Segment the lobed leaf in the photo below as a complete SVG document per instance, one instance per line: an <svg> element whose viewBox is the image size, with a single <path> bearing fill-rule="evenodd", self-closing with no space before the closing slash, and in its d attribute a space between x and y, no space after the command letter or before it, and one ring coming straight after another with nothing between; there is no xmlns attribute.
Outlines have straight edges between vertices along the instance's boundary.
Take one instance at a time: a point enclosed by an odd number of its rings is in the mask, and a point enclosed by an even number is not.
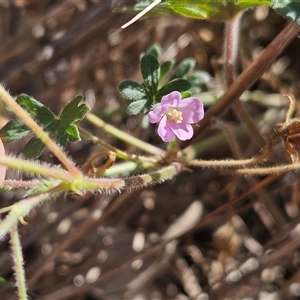
<svg viewBox="0 0 300 300"><path fill-rule="evenodd" d="M25 94L21 94L17 97L16 102L17 102L36 120L37 120L40 125L44 127L48 126L52 123L55 118L55 114L41 103L32 97Z"/></svg>
<svg viewBox="0 0 300 300"><path fill-rule="evenodd" d="M68 125L74 122L76 122L81 121L84 116L88 111L89 109L87 105L83 104L79 105L83 98L80 94L79 96L76 97L63 108L60 114L60 118L62 123Z"/></svg>
<svg viewBox="0 0 300 300"><path fill-rule="evenodd" d="M39 157L42 153L45 147L45 146L42 141L38 138L35 137L30 140L29 140L23 149L22 152L27 158L34 158Z"/></svg>
<svg viewBox="0 0 300 300"><path fill-rule="evenodd" d="M70 124L66 130L68 135L68 139L70 142L74 142L80 140L80 135L78 129L78 127L74 124Z"/></svg>
<svg viewBox="0 0 300 300"><path fill-rule="evenodd" d="M18 120L11 120L13 121L9 121L5 126L0 129L0 135L1 137L5 137L7 138L7 142L11 142L20 139L25 136L29 134L31 131L22 121Z"/></svg>
<svg viewBox="0 0 300 300"><path fill-rule="evenodd" d="M37 121L50 136L56 135L56 140L59 145L65 147L68 141L72 142L80 140L80 136L76 124L82 120L89 108L86 104L79 104L83 97L78 95L63 108L58 117L50 110L41 103L32 97L25 94L22 94L18 96L16 101ZM0 131L0 136L5 136L9 142L19 139L27 135L31 132L23 122L19 120L14 120L7 123ZM32 158L38 157L44 149L44 145L39 138L34 137L26 144L23 150L23 154L27 157Z"/></svg>

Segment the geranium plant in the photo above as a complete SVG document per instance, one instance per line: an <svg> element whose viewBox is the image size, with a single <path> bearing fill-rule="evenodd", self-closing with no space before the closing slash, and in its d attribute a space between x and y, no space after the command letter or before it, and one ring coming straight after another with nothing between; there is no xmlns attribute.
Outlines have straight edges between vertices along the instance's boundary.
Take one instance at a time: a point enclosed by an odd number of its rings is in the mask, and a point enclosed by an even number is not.
<svg viewBox="0 0 300 300"><path fill-rule="evenodd" d="M148 12L169 14L174 13L185 17L225 22L224 57L224 82L227 90L204 112L203 92L208 90L211 78L208 73L197 69L196 59L187 58L178 63L172 60L163 60L161 46L155 45L147 50L135 64L140 64L142 83L125 78L118 87L120 94L129 101L126 110L127 115L138 115L142 116L139 120L156 140L156 133L163 142L161 147L154 145L151 140L147 141L124 132L120 129L107 123L91 111L81 96L76 97L65 105L57 115L30 95L21 94L15 98L1 85L0 90L0 98L17 119L8 121L0 130L0 135L4 142L0 141L0 183L3 191L23 191L22 198L12 205L1 208L0 239L10 236L14 261L14 268L19 299L28 299L23 257L19 234L20 223L25 225L28 214L34 209L44 204L53 202L59 195L69 195L84 199L90 195L125 191L129 192L166 181L193 167L222 169L223 174L263 174L283 173L300 168L296 147L299 143L299 121L293 117L295 99L289 95L290 108L286 114L286 120L278 125L272 132L263 139L254 121L239 98L264 72L280 54L288 44L300 31L300 4L292 1L281 3L274 1L191 1L165 0L155 1L139 0L134 6L119 8L122 12L132 11L139 12L145 10L138 18ZM238 77L236 74L239 27L244 9L262 4L272 8L292 22L272 42ZM201 133L211 125L212 121L222 129L234 154L235 158L206 160L199 159L196 141L201 137ZM219 120L221 115L230 106L234 107L234 112L245 129L263 148L262 153L258 152L254 157L241 157L239 149L230 130ZM82 165L77 165L72 157L66 151L67 144L85 139L99 146L99 152L95 153ZM137 154L130 151L121 150L105 140L94 135L79 125L84 120L101 128L109 134L141 151ZM169 245L176 246L177 240L191 230L195 230L208 222L210 215L202 220L193 221L190 226L172 235L168 233L162 236L158 249L162 249ZM21 156L11 155L5 152L5 144L22 138L27 139ZM272 155L276 155L275 146L278 140L282 140L288 161L280 164L272 163ZM58 160L57 165L46 164L38 160L46 146ZM11 179L5 177L8 169L30 174L31 178ZM218 259L224 264L227 257L235 251L231 249L231 243L225 241L225 248ZM217 209L217 213L222 213L229 207L225 204ZM269 184L274 178L262 180L261 186ZM223 241L224 235L216 234L214 239ZM244 241L245 247L250 245ZM233 204L239 201L235 199Z"/></svg>

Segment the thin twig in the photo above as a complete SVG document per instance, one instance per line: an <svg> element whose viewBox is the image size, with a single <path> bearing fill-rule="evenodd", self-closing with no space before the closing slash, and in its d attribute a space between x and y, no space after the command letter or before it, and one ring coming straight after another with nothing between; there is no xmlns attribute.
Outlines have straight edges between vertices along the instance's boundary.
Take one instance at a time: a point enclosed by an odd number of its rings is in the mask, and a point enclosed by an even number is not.
<svg viewBox="0 0 300 300"><path fill-rule="evenodd" d="M60 148L49 136L32 118L12 97L4 88L1 84L0 87L0 97L6 105L10 107L16 116L26 124L36 135L53 153L70 173L73 177L80 176L80 171L76 167L72 160L69 159Z"/></svg>
<svg viewBox="0 0 300 300"><path fill-rule="evenodd" d="M282 30L282 31L265 49L258 58L254 60L250 66L240 75L228 89L226 93L220 98L218 102L207 111L204 118L201 121L199 127L195 128L195 132L192 139L184 142L179 143L180 148L185 148L195 141L204 130L207 129L210 124L211 118L218 115L230 106L237 98L241 96L243 92L256 82L282 52L292 39L300 32L300 28L292 23L291 23Z"/></svg>
<svg viewBox="0 0 300 300"><path fill-rule="evenodd" d="M24 265L21 242L20 241L20 237L18 233L18 224L14 224L11 229L10 233L11 239L10 238L12 249L12 254L13 258L14 266L16 281L16 287L17 285L19 299L24 300L28 299L26 289L26 283Z"/></svg>

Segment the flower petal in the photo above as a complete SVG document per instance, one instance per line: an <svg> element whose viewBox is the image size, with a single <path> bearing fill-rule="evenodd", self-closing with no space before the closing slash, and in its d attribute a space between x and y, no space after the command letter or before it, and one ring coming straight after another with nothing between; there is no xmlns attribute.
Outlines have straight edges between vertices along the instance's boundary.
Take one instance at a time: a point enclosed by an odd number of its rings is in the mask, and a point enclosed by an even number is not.
<svg viewBox="0 0 300 300"><path fill-rule="evenodd" d="M183 141L191 139L193 135L193 129L191 125L187 123L177 123L173 121L169 121L168 124L171 129L176 136L181 140Z"/></svg>
<svg viewBox="0 0 300 300"><path fill-rule="evenodd" d="M165 106L160 105L156 107L153 110L148 113L148 117L151 124L159 122L164 115L164 114L167 110L169 107L169 105L163 105Z"/></svg>
<svg viewBox="0 0 300 300"><path fill-rule="evenodd" d="M182 97L181 98L181 93L177 91L174 91L162 97L161 103L164 107L164 105L169 105L169 107L177 107L181 101Z"/></svg>
<svg viewBox="0 0 300 300"><path fill-rule="evenodd" d="M175 136L172 130L169 125L170 122L168 121L166 116L164 116L161 120L158 127L158 134L164 142L168 142L174 139L175 137Z"/></svg>
<svg viewBox="0 0 300 300"><path fill-rule="evenodd" d="M192 97L191 98L187 98L182 100L178 106L177 108L182 112L183 119L185 123L196 123L200 121L204 116L204 111L203 104L199 99Z"/></svg>

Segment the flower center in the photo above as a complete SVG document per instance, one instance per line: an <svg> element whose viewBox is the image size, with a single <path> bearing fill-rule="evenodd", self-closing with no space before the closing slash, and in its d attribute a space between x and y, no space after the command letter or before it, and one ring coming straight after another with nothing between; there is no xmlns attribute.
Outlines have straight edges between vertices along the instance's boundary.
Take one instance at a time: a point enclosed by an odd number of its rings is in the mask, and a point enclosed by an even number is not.
<svg viewBox="0 0 300 300"><path fill-rule="evenodd" d="M169 108L165 114L168 120L173 121L175 121L177 123L182 123L183 118L182 116L182 112L174 108L170 108L170 110Z"/></svg>

